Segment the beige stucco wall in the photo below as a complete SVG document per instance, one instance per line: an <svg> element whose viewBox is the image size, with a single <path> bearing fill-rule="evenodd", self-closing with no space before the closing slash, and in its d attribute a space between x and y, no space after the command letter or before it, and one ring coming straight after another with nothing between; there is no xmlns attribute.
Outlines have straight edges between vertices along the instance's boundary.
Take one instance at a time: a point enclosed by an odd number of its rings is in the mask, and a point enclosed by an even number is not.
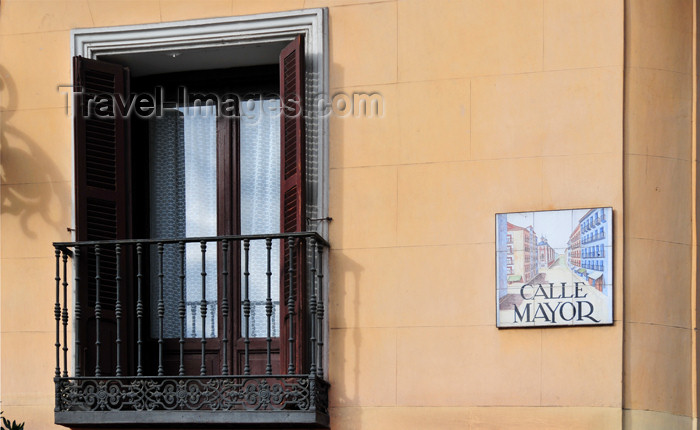
<svg viewBox="0 0 700 430"><path fill-rule="evenodd" d="M691 428L694 406L696 384L693 380L693 330L695 326L691 287L693 234L691 222L693 195L696 189L692 176L693 151L692 124L694 9L691 0L656 1L652 0L632 0L626 2L625 135L624 151L625 231L624 385L625 428Z"/></svg>
<svg viewBox="0 0 700 430"><path fill-rule="evenodd" d="M331 371L334 429L560 428L620 429L622 397L622 326L544 330L500 330L495 329L494 267L494 214L498 212L613 205L616 225L622 222L623 3L614 1L401 1L331 8L331 85L339 90L374 89L387 96L387 120L331 120L331 242ZM622 229L616 229L615 281L622 282ZM621 289L616 290L615 319L621 320Z"/></svg>
<svg viewBox="0 0 700 430"><path fill-rule="evenodd" d="M2 165L0 259L1 369L0 397L6 416L27 422L27 429L50 428L53 418L53 240L69 240L71 205L70 119L56 85L70 83L70 28L144 23L312 7L330 7L330 92L378 91L386 102L384 118L331 118L330 150L331 275L330 280L330 379L333 429L621 429L624 408L665 412L672 421L691 415L690 348L690 134L683 130L689 122L690 46L686 46L690 0L667 2L670 6L649 12L655 0L640 1L633 7L621 0L370 0L214 0L62 1L2 0L0 4L0 133ZM494 214L499 212L587 207L612 206L615 212L615 324L608 327L496 330ZM662 419L640 413L626 419L628 423ZM654 285L678 285L665 296ZM661 28L667 37L646 35Z"/></svg>

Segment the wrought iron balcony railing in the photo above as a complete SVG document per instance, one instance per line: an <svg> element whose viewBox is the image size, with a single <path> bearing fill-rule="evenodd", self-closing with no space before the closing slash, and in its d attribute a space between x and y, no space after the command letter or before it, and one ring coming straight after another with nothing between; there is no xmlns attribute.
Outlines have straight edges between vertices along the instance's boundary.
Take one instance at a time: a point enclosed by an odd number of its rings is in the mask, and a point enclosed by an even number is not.
<svg viewBox="0 0 700 430"><path fill-rule="evenodd" d="M55 285L56 299L54 312L56 324L55 423L70 426L117 426L127 424L190 426L194 424L212 426L238 424L246 426L328 427L328 384L324 379L326 307L324 300L324 265L329 244L317 233L287 233L282 234L135 240L118 240L54 243L56 263Z"/></svg>

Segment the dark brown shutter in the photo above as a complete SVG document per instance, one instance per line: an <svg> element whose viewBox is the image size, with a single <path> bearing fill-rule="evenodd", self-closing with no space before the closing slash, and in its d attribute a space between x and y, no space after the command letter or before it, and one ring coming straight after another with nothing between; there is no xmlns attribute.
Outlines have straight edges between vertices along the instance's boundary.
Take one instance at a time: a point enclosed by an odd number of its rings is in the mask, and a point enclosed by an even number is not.
<svg viewBox="0 0 700 430"><path fill-rule="evenodd" d="M128 70L119 65L78 57L74 58L75 80L74 84L82 93L76 100L75 113L76 219L78 240L107 240L127 237L126 203L126 120L110 108L111 118L95 114L93 105L92 113L88 111L88 99L106 95L113 97L127 95Z"/></svg>
<svg viewBox="0 0 700 430"><path fill-rule="evenodd" d="M103 112L95 112L95 101L108 100L128 94L128 70L119 65L78 57L74 57L74 91L79 92L74 99L75 153L76 236L79 241L114 240L128 238L127 199L127 176L128 166L127 143L127 121L116 112L112 102L101 104L110 107ZM103 309L101 323L101 366L103 374L107 375L114 371L115 356L110 350L114 344L116 325L114 310L116 302L116 256L113 247L102 247L100 262L100 302ZM83 248L81 263L81 285L80 298L83 311L82 323L84 356L83 367L85 375L94 372L94 308L96 299L95 276L96 272L94 248Z"/></svg>
<svg viewBox="0 0 700 430"><path fill-rule="evenodd" d="M304 66L303 37L299 35L280 52L280 94L282 111L281 120L281 231L285 233L306 231L305 199L305 174L304 95L304 83L305 79ZM282 243L283 249L281 300L282 323L280 344L281 354L281 369L287 371L289 360L289 346L288 339L293 335L294 339L294 352L295 373L301 373L309 370L301 368L304 361L304 339L303 335L306 321L304 317L305 299L304 289L305 269L305 249L302 241L296 241L293 250L293 288L290 290L289 267L289 249L286 243ZM287 301L291 293L294 297L293 334L290 329L291 310L287 306Z"/></svg>

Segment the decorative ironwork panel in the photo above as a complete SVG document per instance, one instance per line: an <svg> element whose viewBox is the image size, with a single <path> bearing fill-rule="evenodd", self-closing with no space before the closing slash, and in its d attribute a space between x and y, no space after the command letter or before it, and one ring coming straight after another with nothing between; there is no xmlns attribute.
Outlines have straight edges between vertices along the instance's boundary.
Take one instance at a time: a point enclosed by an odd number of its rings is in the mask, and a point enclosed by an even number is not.
<svg viewBox="0 0 700 430"><path fill-rule="evenodd" d="M281 410L315 411L328 414L328 383L314 376L302 375L273 376L150 377L94 377L56 378L57 412L72 411L148 411L181 410L243 411L272 411Z"/></svg>

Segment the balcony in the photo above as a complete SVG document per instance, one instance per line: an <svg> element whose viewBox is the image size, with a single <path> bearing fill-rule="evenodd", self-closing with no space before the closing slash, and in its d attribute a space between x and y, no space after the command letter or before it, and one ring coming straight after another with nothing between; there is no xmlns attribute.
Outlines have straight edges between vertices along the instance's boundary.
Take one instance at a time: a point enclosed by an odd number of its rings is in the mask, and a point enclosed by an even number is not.
<svg viewBox="0 0 700 430"><path fill-rule="evenodd" d="M324 266L330 245L316 233L287 233L281 234L147 240L127 240L54 243L56 260L54 317L56 322L55 423L71 427L116 427L128 425L183 427L203 426L212 427L328 427L328 383L324 380L326 309L324 293ZM199 300L192 300L192 292L200 295Z"/></svg>

